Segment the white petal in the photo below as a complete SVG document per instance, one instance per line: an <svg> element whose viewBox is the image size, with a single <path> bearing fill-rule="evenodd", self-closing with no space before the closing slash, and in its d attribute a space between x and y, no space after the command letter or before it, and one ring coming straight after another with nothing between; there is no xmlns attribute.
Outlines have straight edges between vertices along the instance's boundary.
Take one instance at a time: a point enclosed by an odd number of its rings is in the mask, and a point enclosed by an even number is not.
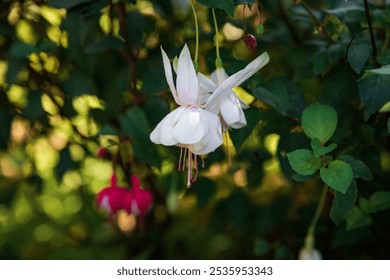
<svg viewBox="0 0 390 280"><path fill-rule="evenodd" d="M193 153L197 155L202 155L207 154L213 151L219 147L223 143L221 129L221 123L219 117L207 111L203 110L201 113L201 118L205 120L208 125L208 129L209 133L208 133L197 143L188 146L189 150Z"/></svg>
<svg viewBox="0 0 390 280"><path fill-rule="evenodd" d="M218 68L212 72L210 76L210 79L215 83L218 85L221 85L223 81L225 81L228 77L228 76L225 71L224 68Z"/></svg>
<svg viewBox="0 0 390 280"><path fill-rule="evenodd" d="M228 93L226 90L238 86L254 74L263 67L269 62L269 55L265 52L249 64L243 69L226 79L213 93L204 106L206 108L213 105L213 103L218 102L221 97Z"/></svg>
<svg viewBox="0 0 390 280"><path fill-rule="evenodd" d="M185 110L186 110L186 107L180 106L173 111L171 112L162 120L160 122L152 132L150 135L150 139L153 143L158 144L162 144L168 146L176 145L178 143L177 142L173 134L173 129L176 124Z"/></svg>
<svg viewBox="0 0 390 280"><path fill-rule="evenodd" d="M209 92L199 92L198 99L198 103L200 104L204 104L211 95Z"/></svg>
<svg viewBox="0 0 390 280"><path fill-rule="evenodd" d="M177 104L180 105L179 101L175 87L173 80L172 71L171 65L168 57L162 47L161 46L161 51L162 53L164 70L166 79L173 96L174 99Z"/></svg>
<svg viewBox="0 0 390 280"><path fill-rule="evenodd" d="M238 99L242 109L248 109L250 106L238 96L236 94L236 96Z"/></svg>
<svg viewBox="0 0 390 280"><path fill-rule="evenodd" d="M244 113L240 105L240 103L238 99L235 95L233 91L231 91L229 95L222 99L220 103L220 112L225 122L229 127L236 128L240 128L246 126L246 121Z"/></svg>
<svg viewBox="0 0 390 280"><path fill-rule="evenodd" d="M176 140L180 144L194 144L198 142L208 133L209 133L207 120L201 117L204 115L202 113L203 109L199 107L194 106L192 107L188 107L183 113L180 119L175 126L173 130L173 134Z"/></svg>
<svg viewBox="0 0 390 280"><path fill-rule="evenodd" d="M190 54L188 47L185 45L182 50L179 57L177 75L177 90L179 99L182 105L193 105L197 104L199 88L197 76L194 67Z"/></svg>
<svg viewBox="0 0 390 280"><path fill-rule="evenodd" d="M215 83L204 75L202 73L198 72L199 90L201 92L212 92L217 88L217 84Z"/></svg>

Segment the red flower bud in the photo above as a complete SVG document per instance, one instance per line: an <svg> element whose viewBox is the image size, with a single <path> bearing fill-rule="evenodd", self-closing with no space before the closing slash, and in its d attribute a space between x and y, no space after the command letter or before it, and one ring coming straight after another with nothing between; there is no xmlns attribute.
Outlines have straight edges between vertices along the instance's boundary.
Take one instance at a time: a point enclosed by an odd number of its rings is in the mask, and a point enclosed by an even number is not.
<svg viewBox="0 0 390 280"><path fill-rule="evenodd" d="M247 34L247 35L244 39L244 41L249 51L254 51L256 49L257 43L256 38L251 34Z"/></svg>

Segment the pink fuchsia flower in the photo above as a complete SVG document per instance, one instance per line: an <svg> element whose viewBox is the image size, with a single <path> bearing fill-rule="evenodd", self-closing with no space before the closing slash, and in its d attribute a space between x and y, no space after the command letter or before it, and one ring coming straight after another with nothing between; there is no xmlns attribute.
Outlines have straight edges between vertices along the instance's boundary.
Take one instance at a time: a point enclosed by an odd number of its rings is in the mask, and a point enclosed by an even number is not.
<svg viewBox="0 0 390 280"><path fill-rule="evenodd" d="M100 208L104 209L107 213L111 214L115 214L118 211L123 208L123 200L125 196L128 191L128 189L123 187L119 187L117 184L117 178L115 174L113 174L111 178L111 184L107 187L101 190L97 195L97 207Z"/></svg>
<svg viewBox="0 0 390 280"><path fill-rule="evenodd" d="M143 219L149 212L152 208L153 204L153 195L151 191L146 189L141 189L140 187L141 185L138 176L132 174L131 181L132 189L127 192L123 200L123 207L127 212L135 215L139 217L139 221L141 230L143 229Z"/></svg>
<svg viewBox="0 0 390 280"><path fill-rule="evenodd" d="M247 35L244 39L244 41L249 51L254 51L256 49L257 43L256 38L251 34L247 34Z"/></svg>
<svg viewBox="0 0 390 280"><path fill-rule="evenodd" d="M129 213L134 214L138 216L144 216L151 210L153 203L153 196L151 191L146 189L140 189L140 180L136 175L132 175L131 178L132 189L128 191L125 195L123 202L123 208Z"/></svg>

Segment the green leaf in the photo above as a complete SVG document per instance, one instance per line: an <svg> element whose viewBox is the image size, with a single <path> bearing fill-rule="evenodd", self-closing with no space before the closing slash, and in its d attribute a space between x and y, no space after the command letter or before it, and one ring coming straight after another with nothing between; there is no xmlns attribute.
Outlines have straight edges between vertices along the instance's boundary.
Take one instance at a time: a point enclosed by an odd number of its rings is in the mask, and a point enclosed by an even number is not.
<svg viewBox="0 0 390 280"><path fill-rule="evenodd" d="M158 151L156 147L153 143L148 140L150 142L136 140L133 144L133 149L135 156L146 164L160 168L161 164L161 160L159 156Z"/></svg>
<svg viewBox="0 0 390 280"><path fill-rule="evenodd" d="M320 168L321 164L321 159L314 156L313 152L310 151L306 149L300 149L292 152L288 153L287 154L288 159L293 170L302 175L310 175L314 173Z"/></svg>
<svg viewBox="0 0 390 280"><path fill-rule="evenodd" d="M41 99L42 95L42 93L38 90L33 90L29 92L28 97L28 104L26 108L24 108L23 113L27 118L28 119L32 121L35 120L44 115L45 112L43 108Z"/></svg>
<svg viewBox="0 0 390 280"><path fill-rule="evenodd" d="M11 127L12 117L2 105L4 104L0 104L0 128L1 126L0 133L0 149L6 149L9 141L11 131Z"/></svg>
<svg viewBox="0 0 390 280"><path fill-rule="evenodd" d="M95 0L65 0L67 1L61 0L50 0L48 3L48 5L52 6L59 9L63 8L66 9L70 9L85 3L93 2Z"/></svg>
<svg viewBox="0 0 390 280"><path fill-rule="evenodd" d="M126 17L125 18L127 30L128 35L131 40L132 44L139 44L145 41L147 37L148 39L148 34L153 31L153 26L154 26L152 21L151 18L139 12L139 11L134 10L126 13ZM123 31L121 28L121 35L123 36L124 29Z"/></svg>
<svg viewBox="0 0 390 280"><path fill-rule="evenodd" d="M235 2L234 4L233 0L197 0L197 2L209 8L218 8L223 10L231 16L234 16Z"/></svg>
<svg viewBox="0 0 390 280"><path fill-rule="evenodd" d="M149 135L151 131L150 126L144 113L141 109L136 107L127 109L126 114L119 116L119 122L122 129L126 135L132 138L139 139L149 139Z"/></svg>
<svg viewBox="0 0 390 280"><path fill-rule="evenodd" d="M294 181L299 182L304 182L314 179L312 178L316 178L315 174L309 175L293 174L292 177Z"/></svg>
<svg viewBox="0 0 390 280"><path fill-rule="evenodd" d="M390 100L390 75L371 75L361 79L358 83L359 95L362 100L364 104L364 117L366 121L370 116L381 108L384 104Z"/></svg>
<svg viewBox="0 0 390 280"><path fill-rule="evenodd" d="M259 87L253 90L253 95L257 98L273 107L276 110L283 115L286 115L288 108L289 102L289 98L287 93L287 89L285 87L281 82L275 80L264 83L261 87Z"/></svg>
<svg viewBox="0 0 390 280"><path fill-rule="evenodd" d="M364 66L370 55L370 50L369 46L365 43L358 43L356 44L352 44L348 50L347 59L348 62L354 71L359 75L364 67Z"/></svg>
<svg viewBox="0 0 390 280"><path fill-rule="evenodd" d="M346 219L347 225L346 229L349 230L353 230L371 224L372 221L370 216L357 207L356 206L352 208L352 210L347 214Z"/></svg>
<svg viewBox="0 0 390 280"><path fill-rule="evenodd" d="M74 70L71 74L69 78L65 81L63 85L65 92L69 95L74 97L83 95L84 94L96 94L96 87L93 81L88 74L85 73L79 70Z"/></svg>
<svg viewBox="0 0 390 280"><path fill-rule="evenodd" d="M256 238L254 241L253 250L253 254L256 256L263 256L270 250L270 246L266 240L262 238Z"/></svg>
<svg viewBox="0 0 390 280"><path fill-rule="evenodd" d="M23 42L16 42L12 44L9 51L9 55L11 58L22 59L26 58L30 53L34 52L35 49L33 45L27 44Z"/></svg>
<svg viewBox="0 0 390 280"><path fill-rule="evenodd" d="M86 53L90 53L91 54L96 53L100 53L107 50L117 50L122 48L126 48L124 42L113 36L108 36L97 40L90 44L86 49Z"/></svg>
<svg viewBox="0 0 390 280"><path fill-rule="evenodd" d="M8 61L8 65L6 75L6 82L9 84L13 84L17 82L18 80L19 73L27 66L27 60L25 59L9 59Z"/></svg>
<svg viewBox="0 0 390 280"><path fill-rule="evenodd" d="M338 159L346 163L351 166L353 172L354 178L360 178L366 181L369 181L373 179L373 175L371 171L366 164L362 161L358 160L353 157L349 155L345 155L341 157Z"/></svg>
<svg viewBox="0 0 390 280"><path fill-rule="evenodd" d="M260 117L258 109L252 107L245 110L245 113L247 121L247 126L244 127L240 129L236 129L229 131L229 134L234 146L236 151L240 153L242 146L247 139L251 134L254 129L259 122Z"/></svg>
<svg viewBox="0 0 390 280"><path fill-rule="evenodd" d="M327 68L329 65L328 53L325 51L318 51L314 53L313 58L313 73L316 75L323 73Z"/></svg>
<svg viewBox="0 0 390 280"><path fill-rule="evenodd" d="M144 92L150 95L153 95L167 88L167 83L165 77L163 66L163 64L159 61L160 62L156 65L152 65L143 73L141 77L142 85L142 92Z"/></svg>
<svg viewBox="0 0 390 280"><path fill-rule="evenodd" d="M241 5L245 4L249 5L255 3L256 0L234 0L235 5Z"/></svg>
<svg viewBox="0 0 390 280"><path fill-rule="evenodd" d="M323 89L323 93L320 98L321 103L330 105L334 108L340 113L344 112L344 108L347 106L350 107L351 101L355 98L357 90L357 84L358 76L348 65L345 65L337 67L328 73L321 84Z"/></svg>
<svg viewBox="0 0 390 280"><path fill-rule="evenodd" d="M215 182L209 179L202 177L200 177L196 182L196 187L192 188L188 190L187 194L195 194L197 198L196 201L199 208L205 207L209 202L212 198L216 191Z"/></svg>
<svg viewBox="0 0 390 280"><path fill-rule="evenodd" d="M64 175L69 169L73 169L77 167L76 163L73 161L71 156L69 148L64 148L59 154L60 158L58 163L55 169L55 173L58 179L62 179Z"/></svg>
<svg viewBox="0 0 390 280"><path fill-rule="evenodd" d="M337 148L337 144L333 143L331 145L327 146L323 146L321 142L316 138L313 138L311 142L311 146L316 157L319 157L323 155L331 152L335 149Z"/></svg>
<svg viewBox="0 0 390 280"><path fill-rule="evenodd" d="M387 122L387 131L389 135L390 133L390 117Z"/></svg>
<svg viewBox="0 0 390 280"><path fill-rule="evenodd" d="M322 143L327 142L332 136L337 126L337 114L333 107L316 103L311 105L305 109L302 115L302 125L305 132L308 137L312 139L316 138Z"/></svg>
<svg viewBox="0 0 390 280"><path fill-rule="evenodd" d="M146 117L144 112L139 108L135 107L127 110L126 113L119 116L119 121L122 131L128 136L132 139L132 146L135 156L146 163L155 166L160 166L161 162L155 145L150 141L149 137L151 130L149 123Z"/></svg>
<svg viewBox="0 0 390 280"><path fill-rule="evenodd" d="M390 192L388 191L378 191L371 195L371 196L368 201L368 206L367 211L370 213L376 213L376 212L385 210L389 208L390 208Z"/></svg>
<svg viewBox="0 0 390 280"><path fill-rule="evenodd" d="M379 68L374 69L366 70L366 72L371 73L382 75L390 75L390 65L386 65Z"/></svg>
<svg viewBox="0 0 390 280"><path fill-rule="evenodd" d="M354 207L357 197L358 193L357 192L356 182L353 180L346 193L344 194L337 191L335 191L335 195L333 201L330 213L330 217L333 221L335 224L339 224L347 215L350 210Z"/></svg>
<svg viewBox="0 0 390 280"><path fill-rule="evenodd" d="M338 160L333 160L335 161L330 162L327 168L325 167L321 167L320 172L321 179L330 187L335 190L345 194L353 179L353 175L352 168L346 163L342 161Z"/></svg>

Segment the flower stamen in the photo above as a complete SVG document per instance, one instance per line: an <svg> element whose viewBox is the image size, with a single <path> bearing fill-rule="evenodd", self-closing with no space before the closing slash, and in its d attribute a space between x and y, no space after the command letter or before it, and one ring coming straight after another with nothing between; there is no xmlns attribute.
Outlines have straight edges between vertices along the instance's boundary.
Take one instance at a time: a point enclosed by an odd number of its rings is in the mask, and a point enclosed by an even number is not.
<svg viewBox="0 0 390 280"><path fill-rule="evenodd" d="M188 170L187 187L188 188L190 188L192 179L191 176L192 178L192 165L191 167L192 159L192 154L189 150L188 155L188 167L187 165Z"/></svg>
<svg viewBox="0 0 390 280"><path fill-rule="evenodd" d="M197 159L197 155L194 154L194 165L195 175L193 179L192 178L192 182L196 182L198 174L198 166Z"/></svg>
<svg viewBox="0 0 390 280"><path fill-rule="evenodd" d="M189 149L185 148L184 147L183 162L181 171L184 171L185 169L186 163L185 158L186 160L187 150Z"/></svg>
<svg viewBox="0 0 390 280"><path fill-rule="evenodd" d="M182 171L181 166L182 161L182 157L183 147L181 147L180 152L179 161L177 169L180 173Z"/></svg>

